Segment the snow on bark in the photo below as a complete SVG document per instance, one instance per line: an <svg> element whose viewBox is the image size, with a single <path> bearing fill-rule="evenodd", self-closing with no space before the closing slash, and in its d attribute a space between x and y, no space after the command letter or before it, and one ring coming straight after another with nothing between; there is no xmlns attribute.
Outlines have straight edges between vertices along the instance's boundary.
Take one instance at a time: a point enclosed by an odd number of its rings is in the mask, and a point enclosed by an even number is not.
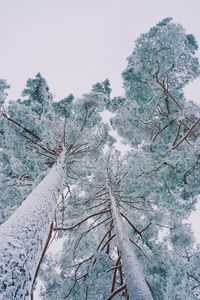
<svg viewBox="0 0 200 300"><path fill-rule="evenodd" d="M24 201L22 204L6 222L0 226L0 300L7 300L14 299L19 300L26 299L30 299L31 295L31 290L35 272L48 235L49 229L54 217L58 197L62 189L64 166L64 159L65 153L63 152L58 161L53 167L47 175L41 182Z"/></svg>
<svg viewBox="0 0 200 300"><path fill-rule="evenodd" d="M130 300L153 300L151 293L148 286L146 282L141 268L133 247L128 237L128 233L120 217L119 212L117 205L116 200L113 194L110 186L108 186L111 204L111 211L116 233L119 252L122 260L122 266L126 284Z"/></svg>

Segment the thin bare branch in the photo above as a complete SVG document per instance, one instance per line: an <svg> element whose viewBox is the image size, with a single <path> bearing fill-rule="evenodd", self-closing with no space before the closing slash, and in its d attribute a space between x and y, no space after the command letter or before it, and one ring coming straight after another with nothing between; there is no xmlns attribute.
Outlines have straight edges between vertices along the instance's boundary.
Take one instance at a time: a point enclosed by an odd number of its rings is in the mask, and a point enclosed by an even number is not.
<svg viewBox="0 0 200 300"><path fill-rule="evenodd" d="M107 221L110 220L111 216L109 216L109 217L95 225L96 226L93 226L87 230L82 233L81 235L82 235L86 236L89 232L101 225ZM96 219L95 223L97 221Z"/></svg>
<svg viewBox="0 0 200 300"><path fill-rule="evenodd" d="M152 140L153 143L155 140L158 136L158 134L159 136L162 131L163 131L175 121L177 119L174 119L172 120L159 131Z"/></svg>
<svg viewBox="0 0 200 300"><path fill-rule="evenodd" d="M84 212L87 211L91 210L98 207L103 205L109 201L107 200L103 202L94 206L88 208L84 210Z"/></svg>
<svg viewBox="0 0 200 300"><path fill-rule="evenodd" d="M65 231L67 230L71 230L77 227L78 227L83 223L89 219L95 216L109 212L110 212L110 209L106 210L103 210L97 213L95 213L87 217L76 224L70 227L66 228L58 228L60 227L53 229L56 230L61 230Z"/></svg>
<svg viewBox="0 0 200 300"><path fill-rule="evenodd" d="M115 268L113 274L111 288L111 293L114 291L115 285L116 280L117 268ZM115 266L118 267L119 263L121 266L120 260L121 262L121 256L119 255L116 261Z"/></svg>
<svg viewBox="0 0 200 300"><path fill-rule="evenodd" d="M163 90L164 94L174 101L174 102L178 107L182 112L183 110L183 108L182 107L173 95L170 93L168 88L166 88L164 81L162 82L160 81L158 76L160 71L160 68L158 64L158 68L159 68L157 72L155 74L156 78L156 82L160 85Z"/></svg>
<svg viewBox="0 0 200 300"><path fill-rule="evenodd" d="M17 121L11 118L4 112L2 112L2 115L9 121L16 125L22 129L26 132L28 133L35 138L40 141L42 141L42 139L36 134L22 125Z"/></svg>
<svg viewBox="0 0 200 300"><path fill-rule="evenodd" d="M40 258L35 272L33 280L32 286L34 286L35 281L37 277L40 267L45 255L48 248L49 243L51 239L53 230L53 223L51 223L47 239L44 247Z"/></svg>
<svg viewBox="0 0 200 300"><path fill-rule="evenodd" d="M134 230L134 231L140 235L141 237L141 232L136 228L128 218L127 216L122 213L120 213L121 215L128 223Z"/></svg>
<svg viewBox="0 0 200 300"><path fill-rule="evenodd" d="M173 147L175 145L178 139L180 132L181 127L181 123L180 122L177 130L176 136L172 145Z"/></svg>
<svg viewBox="0 0 200 300"><path fill-rule="evenodd" d="M103 237L100 242L97 248L97 252L99 250L102 244L107 236L108 234L109 236L109 234L114 227L114 225L112 225ZM111 220L111 225L113 223Z"/></svg>
<svg viewBox="0 0 200 300"><path fill-rule="evenodd" d="M147 255L146 255L142 249L136 242L131 239L129 239L131 243L133 243L141 252L148 261L149 259Z"/></svg>
<svg viewBox="0 0 200 300"><path fill-rule="evenodd" d="M110 300L116 295L122 291L126 288L126 284L124 282L124 284L114 291L106 300Z"/></svg>
<svg viewBox="0 0 200 300"><path fill-rule="evenodd" d="M113 235L109 238L101 249L102 252L103 250L106 246L116 235L115 233L114 235Z"/></svg>
<svg viewBox="0 0 200 300"><path fill-rule="evenodd" d="M149 228L152 224L151 221L145 228L140 231L141 234Z"/></svg>
<svg viewBox="0 0 200 300"><path fill-rule="evenodd" d="M195 127L199 124L200 120L200 118L198 118L196 122L192 125L184 136L176 145L173 145L172 149L174 150L176 148L185 140L186 140L189 135L191 134Z"/></svg>

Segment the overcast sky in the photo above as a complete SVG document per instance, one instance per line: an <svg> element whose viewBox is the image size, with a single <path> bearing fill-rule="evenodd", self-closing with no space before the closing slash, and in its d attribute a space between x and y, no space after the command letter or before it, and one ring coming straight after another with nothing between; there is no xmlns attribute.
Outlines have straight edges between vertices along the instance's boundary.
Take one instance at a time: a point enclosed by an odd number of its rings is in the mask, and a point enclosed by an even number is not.
<svg viewBox="0 0 200 300"><path fill-rule="evenodd" d="M110 79L114 95L123 94L122 87L121 73L126 65L126 59L132 50L136 39L141 33L146 32L161 19L169 16L173 17L175 22L181 23L188 33L194 33L200 45L200 28L199 24L200 0L195 0L117 0L0 0L0 38L1 42L0 53L0 78L5 78L12 86L8 97L14 99L19 97L25 86L26 80L40 71L46 79L57 100L71 93L80 96L83 92L88 92L93 84L106 78ZM200 101L198 85L200 81L188 88L189 97Z"/></svg>

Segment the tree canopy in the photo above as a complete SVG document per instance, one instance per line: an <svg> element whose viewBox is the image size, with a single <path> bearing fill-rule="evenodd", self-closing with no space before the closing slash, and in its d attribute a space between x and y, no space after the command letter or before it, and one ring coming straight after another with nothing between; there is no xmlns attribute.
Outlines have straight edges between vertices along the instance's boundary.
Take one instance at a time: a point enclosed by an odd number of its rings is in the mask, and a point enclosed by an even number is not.
<svg viewBox="0 0 200 300"><path fill-rule="evenodd" d="M71 94L58 101L54 100L46 81L40 73L28 81L20 99L5 104L6 91L9 87L5 80L0 80L0 102L1 106L0 129L1 150L0 155L1 180L0 209L0 232L5 242L0 249L6 251L2 259L2 276L0 273L0 294L11 299L29 299L32 292L39 268L43 284L41 295L42 299L135 299L139 300L164 299L199 299L200 290L199 249L187 220L194 208L200 193L200 167L199 136L200 106L184 98L184 87L200 75L200 68L198 60L195 55L198 47L195 37L191 34L187 34L181 25L173 23L171 18L166 18L137 39L132 53L128 58L128 64L122 75L125 94L112 98L110 82L106 79L93 85L90 92L77 99ZM46 250L53 239L62 239L63 243L62 251L55 257L45 256ZM124 144L130 146L128 152L124 155L116 148L115 139L111 133L111 129L116 131ZM18 240L26 235L28 251L35 242L37 251L28 255L16 245ZM11 249L9 244L18 249L12 258L13 264L8 262ZM103 122L103 115L112 113L109 124ZM41 213L39 202L48 198L49 209L41 205ZM22 207L29 207L27 215L30 222L22 215L27 211ZM18 230L13 230L12 223L20 225ZM8 227L9 239L4 233ZM55 171L57 164L62 172ZM52 192L52 185L56 189L56 193ZM51 178L56 174L54 184ZM30 260L29 269L25 263ZM44 224L45 230L40 230Z"/></svg>

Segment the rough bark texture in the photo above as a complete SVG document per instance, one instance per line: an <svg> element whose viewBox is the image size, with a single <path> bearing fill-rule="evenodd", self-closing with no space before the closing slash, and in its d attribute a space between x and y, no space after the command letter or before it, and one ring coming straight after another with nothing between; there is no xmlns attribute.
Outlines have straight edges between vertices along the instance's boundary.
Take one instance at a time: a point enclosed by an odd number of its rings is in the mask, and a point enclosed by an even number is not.
<svg viewBox="0 0 200 300"><path fill-rule="evenodd" d="M58 198L62 188L64 163L64 152L63 152L57 162L42 181L32 192L22 204L6 222L0 226L0 300L5 300L14 299L19 300L26 299L30 299L31 295L31 290L35 272L45 244L50 225L53 220Z"/></svg>
<svg viewBox="0 0 200 300"><path fill-rule="evenodd" d="M115 197L114 196L111 187L108 186L109 193L111 202L111 210L113 221L115 228L117 239L117 241L119 252L120 257L121 255L124 277L125 275L125 282L127 287L129 298L131 300L153 300L151 293L148 286L146 282L138 260L133 247L128 237L128 233L120 217Z"/></svg>

